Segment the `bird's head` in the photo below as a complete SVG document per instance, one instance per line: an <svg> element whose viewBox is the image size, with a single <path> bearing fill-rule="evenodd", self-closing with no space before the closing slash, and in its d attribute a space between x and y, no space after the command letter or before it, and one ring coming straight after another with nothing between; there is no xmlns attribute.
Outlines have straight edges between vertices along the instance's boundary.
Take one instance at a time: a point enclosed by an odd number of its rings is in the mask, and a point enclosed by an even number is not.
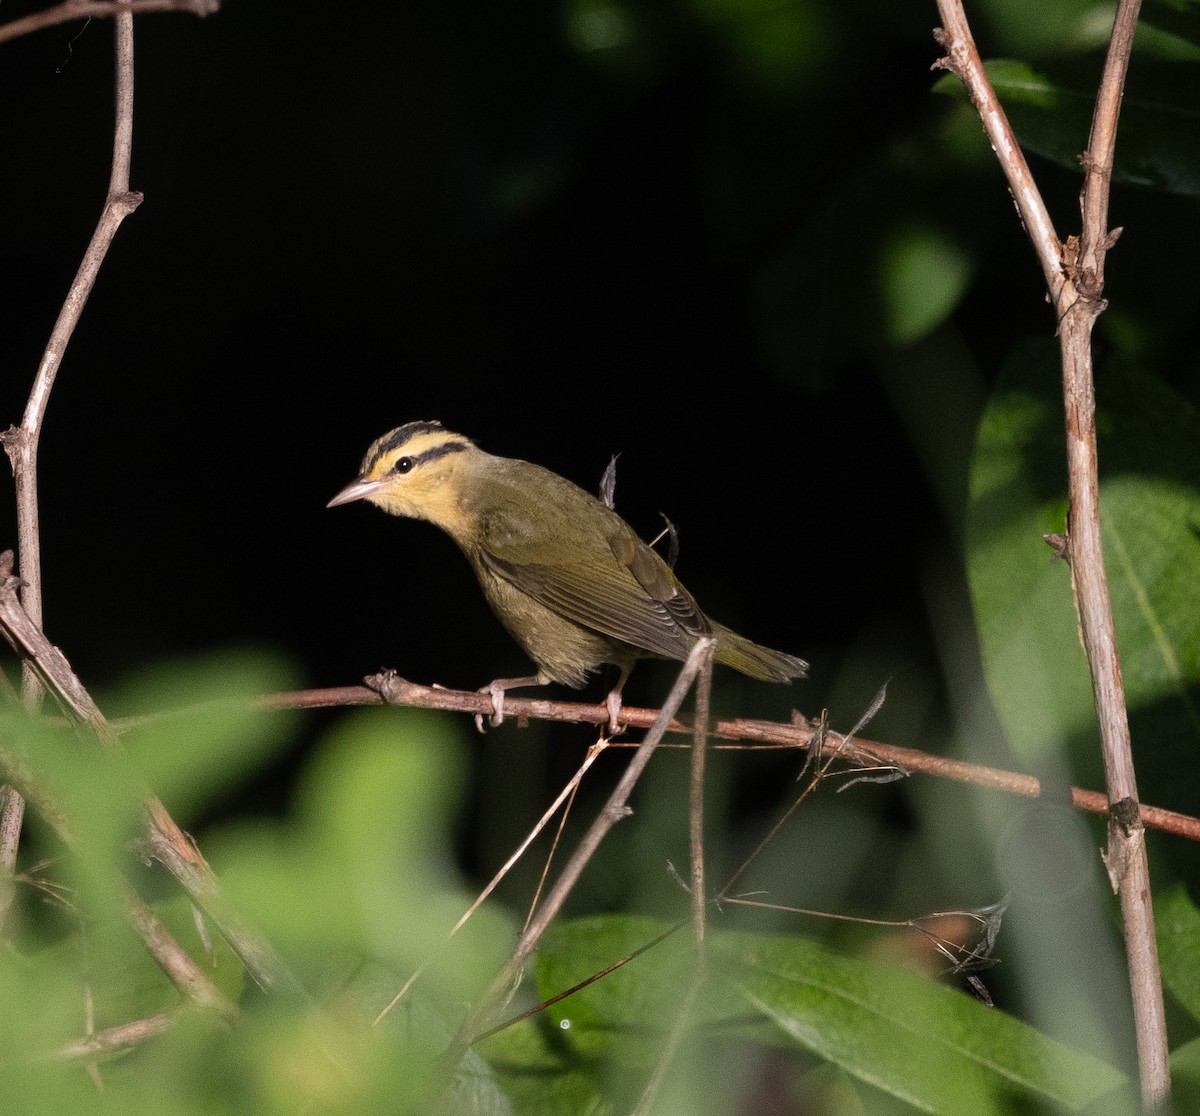
<svg viewBox="0 0 1200 1116"><path fill-rule="evenodd" d="M376 440L366 452L358 477L329 501L328 507L365 499L391 514L425 519L451 530L460 513L460 492L464 461L480 452L468 438L445 429L436 421L414 421L395 429Z"/></svg>

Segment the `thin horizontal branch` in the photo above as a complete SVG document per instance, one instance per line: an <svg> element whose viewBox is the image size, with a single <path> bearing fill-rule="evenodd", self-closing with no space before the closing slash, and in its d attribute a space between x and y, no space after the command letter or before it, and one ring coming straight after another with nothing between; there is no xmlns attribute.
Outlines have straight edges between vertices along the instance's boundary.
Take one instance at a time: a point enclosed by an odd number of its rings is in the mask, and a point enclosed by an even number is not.
<svg viewBox="0 0 1200 1116"><path fill-rule="evenodd" d="M67 22L78 20L105 18L125 13L134 15L174 11L190 13L202 18L216 12L219 7L219 0L65 0L60 4L0 25L0 43Z"/></svg>
<svg viewBox="0 0 1200 1116"><path fill-rule="evenodd" d="M388 704L475 714L493 712L490 694L417 684L389 672L367 678L368 685L323 688L266 695L259 702L267 710L323 708ZM858 737L850 739L830 731L827 746L840 748L847 761L871 767L899 766L911 773L924 774L1031 798L1044 797L1041 782L1036 777ZM807 749L817 731L808 725L737 718L716 721L711 725L712 748ZM520 724L533 720L606 726L609 714L604 704L522 698L504 694L504 715ZM1200 842L1200 818L1144 804L1139 805L1144 826ZM1069 790L1069 803L1080 811L1107 816L1109 808L1105 794L1074 787ZM660 711L623 705L620 718L629 728L650 728ZM671 735L691 735L693 726L674 719L667 730ZM143 717L112 722L118 732L141 721ZM610 747L637 747L637 741L612 740ZM689 743L664 743L662 747L690 747Z"/></svg>

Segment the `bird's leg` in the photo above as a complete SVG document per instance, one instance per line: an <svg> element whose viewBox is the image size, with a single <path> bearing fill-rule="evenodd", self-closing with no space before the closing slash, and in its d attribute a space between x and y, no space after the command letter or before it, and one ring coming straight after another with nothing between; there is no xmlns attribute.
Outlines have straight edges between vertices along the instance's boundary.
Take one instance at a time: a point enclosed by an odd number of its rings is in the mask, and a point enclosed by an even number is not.
<svg viewBox="0 0 1200 1116"><path fill-rule="evenodd" d="M622 667L620 676L616 684L605 698L605 703L609 716L608 728L610 737L614 737L623 733L625 727L619 723L619 716L622 706L622 689L631 672L632 667Z"/></svg>
<svg viewBox="0 0 1200 1116"><path fill-rule="evenodd" d="M479 689L479 693L490 693L493 711L488 721L492 727L498 727L504 721L503 702L505 692L510 689L546 684L547 679L540 675L498 679ZM475 714L476 729L481 733L486 731L483 724L483 714Z"/></svg>

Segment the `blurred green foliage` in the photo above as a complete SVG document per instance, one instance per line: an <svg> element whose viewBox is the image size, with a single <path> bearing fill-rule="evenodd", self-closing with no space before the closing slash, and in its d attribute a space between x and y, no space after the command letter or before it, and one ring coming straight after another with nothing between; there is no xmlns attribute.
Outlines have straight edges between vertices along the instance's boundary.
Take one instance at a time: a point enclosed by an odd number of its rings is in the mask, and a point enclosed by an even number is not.
<svg viewBox="0 0 1200 1116"><path fill-rule="evenodd" d="M133 702L138 687L168 714L139 720L127 755L107 755L75 734L12 717L1 728L6 745L19 747L28 781L61 805L73 845L23 877L0 970L0 1089L22 1112L81 1111L100 1105L127 1113L315 1112L608 1112L632 1102L658 1057L694 967L689 930L668 936L635 960L540 1015L490 1038L453 1068L438 1062L470 1003L480 996L514 942L514 930L497 907L485 907L450 941L446 933L470 899L449 852L464 759L459 723L447 716L404 710L373 710L348 715L315 748L286 817L218 824L203 842L230 904L254 922L280 950L306 993L258 993L214 927L176 893L155 902L157 915L243 1013L231 1026L184 1006L123 917L119 879L146 876L135 855L140 795L151 779L192 810L201 809L268 758L281 737L276 718L254 710L257 686L283 682L277 664L244 655L162 669L121 690ZM773 1051L791 1054L796 1102L829 1089L821 1059L841 1068L839 1094L896 1098L929 1113L1007 1112L1038 1097L1076 1111L1123 1090L1124 1075L1111 1065L913 971L836 954L807 937L722 931L709 935L710 971L664 1104L697 1112L730 1110ZM558 923L537 953L536 985L521 1000L552 996L654 940L667 923L615 914ZM79 1058L64 1060L54 1052L85 1035L166 1012L172 1022L158 1037L95 1058L91 1072L104 1086L100 1095ZM1177 950L1175 972L1186 973L1190 949ZM396 1002L407 975L419 970L416 986Z"/></svg>

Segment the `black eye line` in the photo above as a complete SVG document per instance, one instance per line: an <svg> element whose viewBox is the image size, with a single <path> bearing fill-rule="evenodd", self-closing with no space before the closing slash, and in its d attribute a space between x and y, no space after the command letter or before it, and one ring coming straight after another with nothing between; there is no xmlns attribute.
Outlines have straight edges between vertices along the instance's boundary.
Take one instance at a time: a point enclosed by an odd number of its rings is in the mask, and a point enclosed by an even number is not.
<svg viewBox="0 0 1200 1116"><path fill-rule="evenodd" d="M449 454L464 451L472 444L464 440L447 442L412 455L405 455L397 459L390 472L400 475L404 475L410 472L418 466L436 460Z"/></svg>

